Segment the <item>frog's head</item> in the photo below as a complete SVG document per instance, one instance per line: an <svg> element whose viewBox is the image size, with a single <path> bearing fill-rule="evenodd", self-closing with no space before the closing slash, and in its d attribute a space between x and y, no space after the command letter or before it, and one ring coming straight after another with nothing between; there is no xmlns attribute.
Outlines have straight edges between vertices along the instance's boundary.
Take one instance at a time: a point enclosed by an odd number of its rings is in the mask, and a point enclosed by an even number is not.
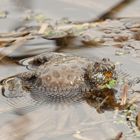
<svg viewBox="0 0 140 140"><path fill-rule="evenodd" d="M117 80L117 75L115 69L115 65L108 59L103 58L102 61L96 62L95 63L93 67L93 70L91 76L91 81L95 87L95 88L99 89L110 88L110 89L115 87Z"/></svg>

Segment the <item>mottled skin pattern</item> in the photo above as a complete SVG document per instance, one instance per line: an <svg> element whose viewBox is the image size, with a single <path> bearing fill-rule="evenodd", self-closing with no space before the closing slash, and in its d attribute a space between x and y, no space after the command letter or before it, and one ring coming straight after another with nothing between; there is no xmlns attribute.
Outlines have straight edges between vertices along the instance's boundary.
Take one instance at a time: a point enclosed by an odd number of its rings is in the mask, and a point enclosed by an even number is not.
<svg viewBox="0 0 140 140"><path fill-rule="evenodd" d="M26 72L10 77L10 81L6 79L1 81L2 84L4 88L3 88L3 95L7 97L11 97L13 98L26 95L28 92L33 99L42 101L49 100L57 102L61 102L61 101L66 99L69 100L76 100L85 96L95 91L96 90L100 90L102 86L103 86L113 79L117 80L116 79L116 73L114 64L109 60L108 59L98 60L89 60L89 59L76 56L67 55L59 53L45 53L31 58L27 60L27 64L25 64L30 71ZM4 89L6 87L11 91L7 96ZM15 94L16 90L20 91L24 91L16 93ZM26 94L21 94L26 91Z"/></svg>

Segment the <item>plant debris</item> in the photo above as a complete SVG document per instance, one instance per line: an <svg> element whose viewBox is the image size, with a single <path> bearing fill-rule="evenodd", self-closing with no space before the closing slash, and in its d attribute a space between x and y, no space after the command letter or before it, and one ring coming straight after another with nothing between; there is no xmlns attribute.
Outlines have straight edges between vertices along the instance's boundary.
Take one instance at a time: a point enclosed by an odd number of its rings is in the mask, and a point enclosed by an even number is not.
<svg viewBox="0 0 140 140"><path fill-rule="evenodd" d="M123 137L123 132L119 132L115 137L116 138L110 139L113 140L124 140Z"/></svg>
<svg viewBox="0 0 140 140"><path fill-rule="evenodd" d="M6 11L0 11L0 18L6 18L8 14L8 12Z"/></svg>
<svg viewBox="0 0 140 140"><path fill-rule="evenodd" d="M41 14L36 14L31 12L31 19L29 20L36 20L36 23L37 22L35 26L27 26L19 28L17 32L10 33L0 34L0 36L3 36L3 40L7 37L5 36L12 35L9 37L15 37L13 38L20 36L18 35L23 34L26 32L30 33L25 35L27 36L32 34L34 40L36 37L40 37L48 40L52 40L56 41L59 39L60 41L58 42L63 42L66 37L68 41L69 39L73 38L80 41L84 46L92 46L103 45L115 47L117 46L121 49L116 50L115 54L118 55L122 55L129 54L133 51L130 50L134 50L135 53L139 48L139 45L138 34L136 38L136 35L132 29L139 30L140 26L140 19L138 18L128 18L122 19L106 20L101 22L85 23L74 23L65 18L55 21L51 19L46 18ZM132 26L127 27L129 22ZM59 47L63 44L64 43L61 43ZM70 43L72 42L67 41ZM136 21L134 22L131 21Z"/></svg>
<svg viewBox="0 0 140 140"><path fill-rule="evenodd" d="M140 113L139 111L136 117L136 124L139 130L140 130Z"/></svg>

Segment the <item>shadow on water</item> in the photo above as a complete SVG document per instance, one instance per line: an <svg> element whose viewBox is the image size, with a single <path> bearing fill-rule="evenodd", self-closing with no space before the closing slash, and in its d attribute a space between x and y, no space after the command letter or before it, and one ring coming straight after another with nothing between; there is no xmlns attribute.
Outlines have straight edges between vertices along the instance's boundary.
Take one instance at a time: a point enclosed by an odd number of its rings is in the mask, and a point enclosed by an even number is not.
<svg viewBox="0 0 140 140"><path fill-rule="evenodd" d="M61 138L61 136L65 135L64 138L67 137L76 137L76 138L80 137L79 132L84 134L84 132L89 131L93 129L95 129L95 134L97 133L99 125L113 121L112 118L106 118L107 120L103 117L105 115L97 115L104 112L105 111L113 111L117 108L121 107L119 103L118 104L115 95L116 97L116 91L115 91L111 89L106 89L98 91L94 91L94 93L88 93L86 97L80 98L74 100L72 99L66 100L59 102L55 103L53 99L51 103L51 99L45 99L45 102L41 103L37 98L35 98L35 102L32 101L34 100L31 96L28 101L27 98L17 97L18 98L12 97L4 97L3 100L4 100L13 108L10 112L16 115L18 118L15 119L6 123L6 127L1 129L4 134L6 130L6 134L8 138L7 140L11 139L12 140L23 140L29 137L30 138L34 137L34 133L37 133L39 135L38 138L51 139ZM8 127L9 125L11 129L7 131ZM100 137L106 137L106 138L111 136L103 136L103 135ZM97 119L100 118L104 118L103 120ZM8 92L6 91L1 91L4 92ZM78 132L78 137L77 135Z"/></svg>
<svg viewBox="0 0 140 140"><path fill-rule="evenodd" d="M26 138L31 139L37 137L38 139L42 138L45 140L46 138L51 139L65 138L68 137L71 139L76 138L88 139L87 136L92 134L96 135L100 134L99 138L108 140L107 139L113 135L108 134L106 135L102 135L102 131L108 133L108 131L101 129L115 125L117 125L113 122L117 120L113 117L117 117L119 115L119 111L117 114L112 112L119 110L122 116L121 110L126 109L126 106L122 106L118 103L118 99L116 98L117 92L116 90L108 89L93 91L92 93L88 93L87 96L80 98L65 100L60 100L62 101L57 103L53 100L49 99L48 100L46 96L45 102L42 103L38 98L32 96L28 98L22 97L14 97L17 95L5 96L7 91L2 90L4 97L0 97L13 108L9 111L6 111L15 115L19 118L7 122L5 127L0 129L3 133L2 137L6 137L5 135L4 135L6 131L7 138L9 140L9 136L13 140L25 140ZM122 137L123 133L116 130L117 132L113 132L114 137L115 136L114 140L118 140ZM7 89L11 91L15 89ZM37 135L34 134L37 133ZM28 94L30 93L25 93ZM10 125L10 130L9 128Z"/></svg>
<svg viewBox="0 0 140 140"><path fill-rule="evenodd" d="M12 77L9 77L9 78L5 80L5 79L1 81L1 94L5 100L13 106L13 107L22 109L26 108L30 110L30 106L32 107L34 106L33 110L34 109L39 106L43 104L46 105L48 104L56 106L71 105L78 104L83 102L94 108L95 108L98 113L101 113L108 110L113 110L116 108L121 109L123 106L120 105L117 100L118 100L116 97L118 93L117 94L117 90L111 89L106 88L101 90L95 90L91 92L85 93L84 96L78 94L74 96L64 97L66 96L58 97L61 95L46 96L48 95L44 96L43 94L38 95L36 94L32 94L24 89L21 88L19 92L16 88L21 86L23 85L16 85L18 84L15 80L16 84L15 86L11 81L10 83L10 81ZM20 82L19 84L21 84ZM70 94L72 94L71 92ZM8 86L10 87L7 87ZM20 107L21 105L21 108Z"/></svg>

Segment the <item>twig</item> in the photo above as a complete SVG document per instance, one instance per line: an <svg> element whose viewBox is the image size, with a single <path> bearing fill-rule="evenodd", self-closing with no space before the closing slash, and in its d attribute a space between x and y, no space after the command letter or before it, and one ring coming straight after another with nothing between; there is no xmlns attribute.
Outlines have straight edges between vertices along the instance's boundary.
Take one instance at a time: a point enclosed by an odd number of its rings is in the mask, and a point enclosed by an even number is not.
<svg viewBox="0 0 140 140"><path fill-rule="evenodd" d="M140 100L140 95L136 95L132 98L131 99L128 103L128 105L131 105L139 100Z"/></svg>
<svg viewBox="0 0 140 140"><path fill-rule="evenodd" d="M27 35L31 33L27 31L19 32L17 32L13 31L15 32L5 33L0 33L0 37L2 38L6 38L13 37L13 38L26 36Z"/></svg>
<svg viewBox="0 0 140 140"><path fill-rule="evenodd" d="M93 22L101 21L109 18L113 18L113 17L115 14L123 9L131 3L135 1L136 0L122 0L121 2L117 4L106 12L102 14L95 19L87 21L88 22L90 23Z"/></svg>
<svg viewBox="0 0 140 140"><path fill-rule="evenodd" d="M120 105L125 105L126 103L128 91L128 84L126 83L123 87L122 96L121 97L121 101Z"/></svg>
<svg viewBox="0 0 140 140"><path fill-rule="evenodd" d="M124 133L120 132L115 136L116 137L110 140L121 140L123 136L123 134Z"/></svg>
<svg viewBox="0 0 140 140"><path fill-rule="evenodd" d="M6 56L10 54L16 49L21 46L27 41L29 41L27 40L34 38L32 36L28 36L26 37L20 37L14 41L13 46L11 49L7 50L6 54L4 53L5 49L5 47L0 53L0 61Z"/></svg>
<svg viewBox="0 0 140 140"><path fill-rule="evenodd" d="M103 105L109 97L110 96L106 96L106 98L97 106L96 110L100 110L101 106L103 106Z"/></svg>

